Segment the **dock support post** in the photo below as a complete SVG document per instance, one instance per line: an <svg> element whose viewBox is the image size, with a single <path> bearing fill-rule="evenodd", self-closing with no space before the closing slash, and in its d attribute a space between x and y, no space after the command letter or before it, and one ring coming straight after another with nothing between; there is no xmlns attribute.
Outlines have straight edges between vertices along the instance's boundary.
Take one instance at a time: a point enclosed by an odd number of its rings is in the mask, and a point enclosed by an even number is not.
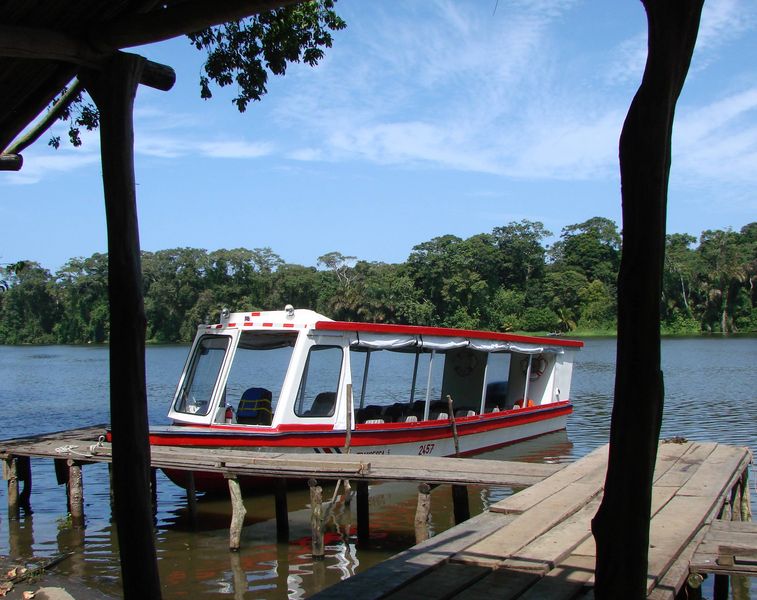
<svg viewBox="0 0 757 600"><path fill-rule="evenodd" d="M367 481L358 481L356 497L357 503L357 539L359 545L364 547L370 544L370 525L369 502L369 489Z"/></svg>
<svg viewBox="0 0 757 600"><path fill-rule="evenodd" d="M470 517L469 499L466 485L452 485L453 508L455 525L457 525L469 519Z"/></svg>
<svg viewBox="0 0 757 600"><path fill-rule="evenodd" d="M195 487L194 472L190 471L189 470L188 475L186 492L187 498L187 503L190 520L193 527L196 525L197 514L196 495Z"/></svg>
<svg viewBox="0 0 757 600"><path fill-rule="evenodd" d="M84 523L83 481L81 464L69 458L67 462L68 468L68 497L72 524L74 528L82 527Z"/></svg>
<svg viewBox="0 0 757 600"><path fill-rule="evenodd" d="M713 600L728 600L729 596L729 576L727 575L715 574L713 588Z"/></svg>
<svg viewBox="0 0 757 600"><path fill-rule="evenodd" d="M287 504L287 482L285 478L279 478L276 480L275 495L275 508L276 522L277 540L280 542L287 542L289 538L288 505Z"/></svg>
<svg viewBox="0 0 757 600"><path fill-rule="evenodd" d="M7 482L7 493L8 511L9 519L14 519L18 518L19 510L19 497L18 484L17 463L15 457L4 458L3 467L3 477Z"/></svg>
<svg viewBox="0 0 757 600"><path fill-rule="evenodd" d="M30 457L26 456L16 458L17 479L24 482L23 490L19 493L19 506L24 508L26 510L30 510L30 500L32 488L32 475Z"/></svg>
<svg viewBox="0 0 757 600"><path fill-rule="evenodd" d="M150 472L150 483L151 499L153 511L153 515L157 510L157 469L151 467Z"/></svg>
<svg viewBox="0 0 757 600"><path fill-rule="evenodd" d="M241 532L243 525L246 512L239 483L235 476L227 476L229 489L232 505L232 518L230 527L229 548L231 552L238 552L240 547Z"/></svg>
<svg viewBox="0 0 757 600"><path fill-rule="evenodd" d="M431 488L426 482L418 485L418 499L415 520L414 519L416 544L423 542L429 538L428 521L430 512L431 500L430 494Z"/></svg>
<svg viewBox="0 0 757 600"><path fill-rule="evenodd" d="M311 509L312 548L312 556L313 560L324 560L323 520L322 499L322 488L318 485L316 479L309 479L308 484L310 489Z"/></svg>

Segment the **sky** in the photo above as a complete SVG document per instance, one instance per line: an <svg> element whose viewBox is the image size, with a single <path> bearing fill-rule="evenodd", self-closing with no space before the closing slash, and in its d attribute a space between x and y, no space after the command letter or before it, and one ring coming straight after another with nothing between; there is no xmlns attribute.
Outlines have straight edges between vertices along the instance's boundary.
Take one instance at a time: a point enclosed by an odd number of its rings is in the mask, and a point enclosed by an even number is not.
<svg viewBox="0 0 757 600"><path fill-rule="evenodd" d="M315 266L318 257L332 250L367 261L402 262L416 245L447 233L466 238L521 219L542 222L556 240L564 227L599 215L621 223L617 142L627 109L641 79L646 55L646 20L641 1L545 0L383 1L339 0L335 8L347 22L318 66L292 65L284 77L270 77L267 95L240 114L232 103L234 89L215 89L211 101L199 98L203 56L185 37L133 50L177 70L177 83L169 93L140 87L135 103L135 157L141 248L148 251L172 248L270 248L287 262ZM757 219L757 4L754 0L706 0L692 65L675 114L667 232L699 234L706 229L739 228ZM32 259L54 272L69 259L107 251L98 135L86 134L82 148L68 146L62 124L55 132L65 140L58 151L46 146L47 135L23 153L25 165L19 173L0 172L0 264Z"/></svg>

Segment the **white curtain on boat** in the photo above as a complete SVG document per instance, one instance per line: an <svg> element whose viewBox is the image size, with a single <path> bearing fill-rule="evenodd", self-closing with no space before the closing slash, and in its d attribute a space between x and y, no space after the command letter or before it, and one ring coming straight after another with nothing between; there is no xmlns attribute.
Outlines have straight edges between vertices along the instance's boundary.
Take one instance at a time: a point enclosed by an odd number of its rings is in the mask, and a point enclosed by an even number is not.
<svg viewBox="0 0 757 600"><path fill-rule="evenodd" d="M379 336L372 334L367 334L361 333L357 339L351 342L350 347L380 350L396 350L416 346L417 342L416 337L411 335L390 337L385 335Z"/></svg>
<svg viewBox="0 0 757 600"><path fill-rule="evenodd" d="M470 348L480 351L487 352L515 352L523 354L532 354L534 355L542 353L563 354L565 349L559 347L545 346L537 346L525 345L522 343L493 341L485 340L478 340L472 339L470 342Z"/></svg>
<svg viewBox="0 0 757 600"><path fill-rule="evenodd" d="M465 338L428 338L421 336L419 344L421 348L439 351L446 351L459 348L468 347L470 344L469 340Z"/></svg>

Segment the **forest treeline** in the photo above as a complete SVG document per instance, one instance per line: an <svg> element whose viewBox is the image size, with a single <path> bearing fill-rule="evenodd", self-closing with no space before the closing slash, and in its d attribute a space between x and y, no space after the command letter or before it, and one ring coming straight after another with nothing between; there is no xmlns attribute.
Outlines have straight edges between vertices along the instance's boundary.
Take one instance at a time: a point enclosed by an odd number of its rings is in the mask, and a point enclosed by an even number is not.
<svg viewBox="0 0 757 600"><path fill-rule="evenodd" d="M596 216L584 222L564 227L558 240L549 246L544 242L553 236L540 222L521 220L466 239L449 234L415 245L405 263L392 264L364 261L335 251L317 258L317 267L286 263L270 248L218 250L179 248L142 253L143 279L148 340L155 342L185 342L191 340L199 323L216 321L222 307L237 311L281 309L287 304L315 310L336 319L446 326L500 331L614 333L616 314L616 280L621 258L621 236L614 221ZM757 221L738 230L706 230L697 238L687 234L667 235L664 286L660 307L665 333L757 331ZM87 258L73 258L54 274L35 262L24 261L0 266L0 343L99 343L108 341L107 254L95 254Z"/></svg>

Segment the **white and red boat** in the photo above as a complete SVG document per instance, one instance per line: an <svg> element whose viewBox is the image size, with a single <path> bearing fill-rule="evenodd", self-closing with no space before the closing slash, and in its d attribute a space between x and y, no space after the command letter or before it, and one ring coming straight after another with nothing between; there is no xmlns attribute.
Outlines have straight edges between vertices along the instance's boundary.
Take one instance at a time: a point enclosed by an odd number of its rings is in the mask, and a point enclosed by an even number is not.
<svg viewBox="0 0 757 600"><path fill-rule="evenodd" d="M359 454L470 455L564 428L572 407L569 396L573 353L584 345L580 341L448 328L334 321L317 313L288 306L283 311L223 313L219 324L199 326L168 414L172 424L150 428L151 445L248 448L262 451L340 453L346 450L348 428L350 452Z"/></svg>

